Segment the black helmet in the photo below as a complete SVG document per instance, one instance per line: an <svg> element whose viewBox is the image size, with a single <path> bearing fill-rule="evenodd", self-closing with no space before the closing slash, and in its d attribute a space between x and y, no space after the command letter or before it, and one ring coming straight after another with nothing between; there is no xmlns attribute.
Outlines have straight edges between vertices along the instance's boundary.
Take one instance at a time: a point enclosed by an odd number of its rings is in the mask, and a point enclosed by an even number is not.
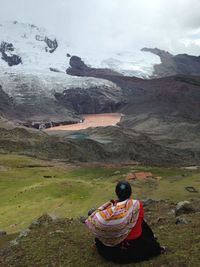
<svg viewBox="0 0 200 267"><path fill-rule="evenodd" d="M116 187L115 191L117 196L118 196L119 201L123 201L129 198L130 198L132 191L130 183L126 181L120 181L116 186Z"/></svg>

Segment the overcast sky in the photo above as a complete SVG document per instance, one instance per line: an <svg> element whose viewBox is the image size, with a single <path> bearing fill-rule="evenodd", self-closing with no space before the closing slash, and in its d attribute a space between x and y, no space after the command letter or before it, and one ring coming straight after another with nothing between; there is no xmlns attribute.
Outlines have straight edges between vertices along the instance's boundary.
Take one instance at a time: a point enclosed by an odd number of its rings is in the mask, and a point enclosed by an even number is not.
<svg viewBox="0 0 200 267"><path fill-rule="evenodd" d="M200 55L200 0L8 0L10 1L0 0L0 19L4 21L7 20L16 20L35 24L47 28L52 34L65 37L69 42L86 49L113 51L140 49L145 46L152 47L158 47L174 53L179 53L186 52L192 54Z"/></svg>

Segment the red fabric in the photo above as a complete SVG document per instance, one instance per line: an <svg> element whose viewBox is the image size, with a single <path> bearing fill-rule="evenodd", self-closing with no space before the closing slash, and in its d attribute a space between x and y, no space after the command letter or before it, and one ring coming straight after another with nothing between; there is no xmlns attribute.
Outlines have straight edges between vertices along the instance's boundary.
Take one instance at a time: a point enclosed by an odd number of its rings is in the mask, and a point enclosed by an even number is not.
<svg viewBox="0 0 200 267"><path fill-rule="evenodd" d="M133 240L139 237L142 233L142 227L141 227L144 217L144 210L142 202L140 202L140 210L138 219L136 224L132 230L131 231L127 238L124 240Z"/></svg>

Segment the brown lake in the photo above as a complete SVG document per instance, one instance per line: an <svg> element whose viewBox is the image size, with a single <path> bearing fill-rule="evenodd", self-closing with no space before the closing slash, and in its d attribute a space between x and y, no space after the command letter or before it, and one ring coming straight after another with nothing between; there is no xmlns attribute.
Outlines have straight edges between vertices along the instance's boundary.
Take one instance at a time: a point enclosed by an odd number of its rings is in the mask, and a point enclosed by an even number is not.
<svg viewBox="0 0 200 267"><path fill-rule="evenodd" d="M58 130L65 131L72 131L86 129L90 127L97 127L114 126L119 122L122 116L122 114L120 113L104 113L102 114L84 114L80 116L84 118L84 121L76 124L67 125L63 125L46 129L46 131Z"/></svg>

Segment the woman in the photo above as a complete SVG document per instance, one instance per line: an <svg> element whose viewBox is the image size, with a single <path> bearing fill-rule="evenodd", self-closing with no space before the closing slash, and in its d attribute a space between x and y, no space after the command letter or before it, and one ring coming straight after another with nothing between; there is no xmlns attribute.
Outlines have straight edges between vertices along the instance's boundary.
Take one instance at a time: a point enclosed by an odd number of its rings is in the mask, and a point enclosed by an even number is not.
<svg viewBox="0 0 200 267"><path fill-rule="evenodd" d="M86 224L91 232L96 236L95 240L95 244L98 250L99 254L108 260L120 263L125 263L136 262L150 259L150 258L158 255L164 251L164 250L156 240L152 231L144 220L144 211L142 203L140 201L131 199L132 190L130 184L126 181L122 181L117 184L115 192L118 198L116 201L112 200L92 212L86 221Z"/></svg>

